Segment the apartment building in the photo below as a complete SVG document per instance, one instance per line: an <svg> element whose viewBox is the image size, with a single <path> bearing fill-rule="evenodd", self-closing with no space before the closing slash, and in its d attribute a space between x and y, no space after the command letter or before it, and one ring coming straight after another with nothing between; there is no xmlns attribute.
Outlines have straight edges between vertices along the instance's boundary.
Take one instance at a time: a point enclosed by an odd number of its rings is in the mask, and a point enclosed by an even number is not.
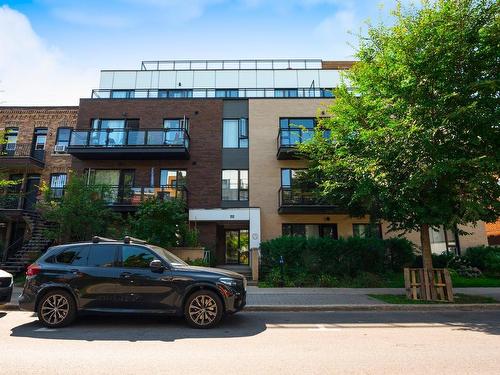
<svg viewBox="0 0 500 375"><path fill-rule="evenodd" d="M340 83L340 72L353 64L348 61L324 61L315 59L289 60L184 61L143 61L139 70L106 70L101 72L99 89L94 89L90 98L81 99L78 108L0 108L0 130L5 128L7 142L0 158L3 167L20 157L11 153L25 143L29 154L25 159L36 162L35 153L43 150L45 161L34 169L24 169L23 183L18 190L34 196L29 187L44 179L53 188L64 188L68 167L85 175L89 183L104 183L113 187L109 205L119 212L133 212L141 201L150 197L161 199L181 198L187 201L190 223L199 230L201 244L213 249L218 263L248 265L252 256L250 249L259 248L260 242L284 235L329 236L335 238L355 235L364 236L369 218L351 218L336 206L326 205L316 200L310 191L298 185L295 176L299 170L307 167L307 160L301 160L295 151L297 144L308 139L314 131L317 117L327 116L325 109L334 99L332 89ZM454 233L436 231L432 233L434 251L455 250L486 243L485 223L478 223L475 227L466 228L472 235L458 238ZM10 220L3 228L4 243L10 246L19 233L14 234ZM32 211L32 207L16 203L21 218ZM407 237L419 244L419 233L412 233ZM381 236L388 236L385 223L381 223ZM13 208L0 208L0 214ZM13 168L11 174L21 173ZM29 181L38 175L39 180Z"/></svg>

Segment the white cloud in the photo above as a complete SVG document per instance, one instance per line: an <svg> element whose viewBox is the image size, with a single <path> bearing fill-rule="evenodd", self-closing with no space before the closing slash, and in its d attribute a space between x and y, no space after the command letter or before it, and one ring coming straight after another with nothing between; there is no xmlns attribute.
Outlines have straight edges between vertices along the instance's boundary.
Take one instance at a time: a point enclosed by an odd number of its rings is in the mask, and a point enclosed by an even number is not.
<svg viewBox="0 0 500 375"><path fill-rule="evenodd" d="M144 6L153 6L161 9L158 10L164 12L163 16L168 19L178 21L186 21L198 18L198 17L202 16L206 9L211 6L226 2L228 0L120 0L128 3L132 3Z"/></svg>
<svg viewBox="0 0 500 375"><path fill-rule="evenodd" d="M331 51L335 54L334 58L343 59L353 59L354 50L353 48L356 44L356 37L352 34L356 34L359 30L354 29L360 23L356 16L354 11L350 10L341 10L326 18L318 24L314 31L314 35L325 44L324 51Z"/></svg>
<svg viewBox="0 0 500 375"><path fill-rule="evenodd" d="M88 97L92 87L98 83L98 69L78 69L77 64L54 47L48 46L35 32L26 16L6 6L1 6L0 11L0 79L0 101L2 105L77 105L79 97Z"/></svg>

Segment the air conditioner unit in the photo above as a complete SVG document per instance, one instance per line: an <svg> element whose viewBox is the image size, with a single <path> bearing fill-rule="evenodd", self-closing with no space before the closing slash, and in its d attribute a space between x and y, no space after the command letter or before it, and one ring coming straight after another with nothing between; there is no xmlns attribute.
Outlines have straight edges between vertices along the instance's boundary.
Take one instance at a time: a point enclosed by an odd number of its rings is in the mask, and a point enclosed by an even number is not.
<svg viewBox="0 0 500 375"><path fill-rule="evenodd" d="M54 148L54 152L58 153L62 153L66 152L67 148L67 146L65 145L55 145Z"/></svg>
<svg viewBox="0 0 500 375"><path fill-rule="evenodd" d="M8 151L14 151L16 148L16 143L8 143L5 145L5 149Z"/></svg>

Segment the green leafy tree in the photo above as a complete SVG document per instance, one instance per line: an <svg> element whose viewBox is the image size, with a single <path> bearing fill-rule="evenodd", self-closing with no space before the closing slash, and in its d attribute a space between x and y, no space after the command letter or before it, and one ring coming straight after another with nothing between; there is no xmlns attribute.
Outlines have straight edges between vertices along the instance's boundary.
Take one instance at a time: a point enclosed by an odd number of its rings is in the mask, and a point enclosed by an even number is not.
<svg viewBox="0 0 500 375"><path fill-rule="evenodd" d="M374 218L390 222L390 230L420 231L424 268L432 269L429 229L441 226L448 228L479 221L495 221L500 214L500 187L496 179L500 176L499 87L498 75L500 42L499 3L492 0L437 0L422 2L420 6L402 7L400 3L393 12L394 22L392 26L381 25L369 26L367 35L360 37L356 55L359 60L344 76L343 82L335 93L336 100L329 108L331 118L320 121L320 129L329 132L329 137L318 131L311 142L300 147L312 161L305 177L316 182L317 191L322 197L345 208L354 216L369 214Z"/></svg>
<svg viewBox="0 0 500 375"><path fill-rule="evenodd" d="M194 246L198 244L197 231L189 228L188 223L188 217L184 200L174 199L165 201L157 199L149 199L142 202L134 216L130 220L130 230L132 235L145 240L153 244L167 248L178 246Z"/></svg>
<svg viewBox="0 0 500 375"><path fill-rule="evenodd" d="M106 202L103 198L106 194L107 186L99 186L87 185L83 177L75 175L71 175L62 195L54 194L44 183L41 188L44 198L37 206L44 219L53 224L52 228L48 230L46 234L48 238L52 239L59 243L74 241L90 240L94 235L106 235L109 227L118 219L117 215L109 209Z"/></svg>

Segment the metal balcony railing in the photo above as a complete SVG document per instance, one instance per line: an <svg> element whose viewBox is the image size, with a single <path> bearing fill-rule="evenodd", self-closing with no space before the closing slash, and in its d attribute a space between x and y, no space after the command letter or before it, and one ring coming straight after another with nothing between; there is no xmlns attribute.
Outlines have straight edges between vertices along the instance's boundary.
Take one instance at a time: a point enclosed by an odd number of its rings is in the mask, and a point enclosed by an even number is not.
<svg viewBox="0 0 500 375"><path fill-rule="evenodd" d="M321 202L312 191L299 188L281 187L279 190L279 206L302 206L321 205Z"/></svg>
<svg viewBox="0 0 500 375"><path fill-rule="evenodd" d="M45 150L41 149L40 150L34 149L32 143L10 143L6 144L0 145L0 158L4 157L5 158L32 158L39 162L43 162L45 157Z"/></svg>
<svg viewBox="0 0 500 375"><path fill-rule="evenodd" d="M72 130L68 148L119 148L160 147L181 147L187 149L189 148L189 136L186 130L181 128L177 129L117 129L95 130Z"/></svg>

